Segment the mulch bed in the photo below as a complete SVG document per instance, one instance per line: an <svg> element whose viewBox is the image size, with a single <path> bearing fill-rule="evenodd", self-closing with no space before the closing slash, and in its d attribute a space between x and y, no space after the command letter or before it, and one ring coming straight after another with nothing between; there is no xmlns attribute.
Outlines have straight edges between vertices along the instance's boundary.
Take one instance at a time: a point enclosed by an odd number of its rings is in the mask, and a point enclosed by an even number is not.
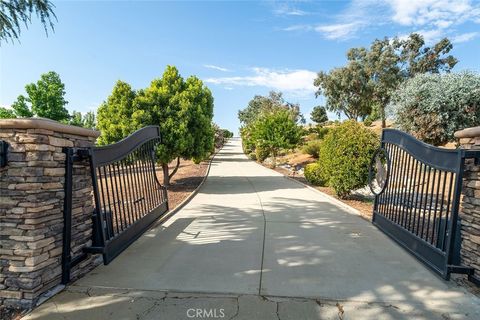
<svg viewBox="0 0 480 320"><path fill-rule="evenodd" d="M192 160L181 160L180 167L170 182L171 184L168 188L168 197L170 210L174 209L179 204L185 199L198 187L205 177L208 167L210 161L204 161L199 164L195 164ZM157 173L159 181L163 183L163 174L160 168ZM174 161L169 165L170 171L174 169L176 162Z"/></svg>

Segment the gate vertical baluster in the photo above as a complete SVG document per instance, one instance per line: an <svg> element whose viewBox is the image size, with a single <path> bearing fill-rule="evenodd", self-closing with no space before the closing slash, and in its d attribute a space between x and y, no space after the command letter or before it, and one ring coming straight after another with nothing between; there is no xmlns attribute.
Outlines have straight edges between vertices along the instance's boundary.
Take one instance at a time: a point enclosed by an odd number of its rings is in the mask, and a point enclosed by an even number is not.
<svg viewBox="0 0 480 320"><path fill-rule="evenodd" d="M123 192L127 210L129 219L129 225L130 225L134 222L133 215L132 204L130 200L129 191L129 184L126 182L128 181L126 176L128 175L125 164L125 159L123 159L119 162L119 166L122 173L122 178L124 187L124 191Z"/></svg>
<svg viewBox="0 0 480 320"><path fill-rule="evenodd" d="M417 159L414 159L414 167L415 165L414 173L414 177L411 190L412 195L411 198L409 217L408 225L408 229L413 235L414 231L414 227L416 218L416 205L418 196L418 192L416 192L416 189L419 184L418 177L420 176L421 172L420 173L421 168L420 163Z"/></svg>
<svg viewBox="0 0 480 320"><path fill-rule="evenodd" d="M435 207L432 224L432 233L430 241L431 244L434 245L435 234L438 233L438 232L436 228L436 218L438 205L439 191L440 193L441 178L442 172L440 169L439 172L437 180L437 186L435 202Z"/></svg>
<svg viewBox="0 0 480 320"><path fill-rule="evenodd" d="M439 221L438 226L435 226L436 229L438 229L436 241L436 247L443 251L441 242L439 244L441 237L442 233L442 225L443 211L445 199L445 195L447 182L447 176L449 172L448 171L444 171L444 177L443 181L442 194L440 210L439 215Z"/></svg>
<svg viewBox="0 0 480 320"><path fill-rule="evenodd" d="M424 235L424 231L425 221L427 214L427 207L429 190L430 184L431 168L432 167L428 166L429 170L428 169L427 180L425 190L425 202L424 206L422 223L421 232L421 237L422 239L426 239L426 237Z"/></svg>
<svg viewBox="0 0 480 320"><path fill-rule="evenodd" d="M139 211L138 204L136 200L136 196L137 192L136 192L134 176L132 168L133 162L133 160L130 153L126 158L128 171L129 173L127 177L129 181L129 188L131 195L131 200L130 200L133 206L134 210L133 212L134 220L135 221L139 219Z"/></svg>
<svg viewBox="0 0 480 320"><path fill-rule="evenodd" d="M393 198L395 190L395 180L397 168L397 164L398 148L394 145L392 145L392 171L390 176L389 189L389 193L388 193L386 209L385 208L387 218L392 219L392 216L391 212L393 204L392 198Z"/></svg>
<svg viewBox="0 0 480 320"><path fill-rule="evenodd" d="M428 242L429 234L430 230L431 212L432 207L433 203L434 192L435 184L435 179L437 171L437 170L438 169L434 168L431 190L430 195L430 203L428 211L427 227L426 230L425 240Z"/></svg>
<svg viewBox="0 0 480 320"><path fill-rule="evenodd" d="M116 222L118 226L120 231L124 230L121 214L119 209L119 205L117 197L117 193L115 187L114 176L112 177L111 163L107 166L105 166L108 170L109 180L110 178L110 183L109 185L111 193L112 199L112 203L114 211L112 214L114 214Z"/></svg>
<svg viewBox="0 0 480 320"><path fill-rule="evenodd" d="M445 223L443 232L442 251L446 252L447 247L446 249L447 232L449 229L449 225L451 225L449 217L450 209L451 211L452 196L452 192L454 188L452 188L453 180L454 182L453 177L454 173L450 171L450 180L448 194L447 202L447 206L445 214Z"/></svg>

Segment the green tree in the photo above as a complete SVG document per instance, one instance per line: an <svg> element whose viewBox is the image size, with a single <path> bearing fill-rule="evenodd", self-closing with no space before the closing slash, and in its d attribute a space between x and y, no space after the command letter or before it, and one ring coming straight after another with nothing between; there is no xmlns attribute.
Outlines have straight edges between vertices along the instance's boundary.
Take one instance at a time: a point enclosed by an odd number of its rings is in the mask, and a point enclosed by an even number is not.
<svg viewBox="0 0 480 320"><path fill-rule="evenodd" d="M350 119L364 118L373 111L379 114L384 128L386 124L385 108L389 104L392 95L402 82L418 74L448 72L456 65L457 59L448 54L453 47L450 41L444 38L432 47L426 46L423 37L418 34L413 33L406 39L392 38L376 39L369 48L360 47L350 49L347 53L347 65L341 68L334 69L328 73L320 72L313 83L318 87L317 96L324 95L327 99L326 108L339 113L343 113Z"/></svg>
<svg viewBox="0 0 480 320"><path fill-rule="evenodd" d="M328 121L328 118L326 108L322 106L315 106L312 111L311 114L311 120L316 123L318 124L322 124Z"/></svg>
<svg viewBox="0 0 480 320"><path fill-rule="evenodd" d="M96 120L95 113L92 111L90 111L83 115L83 127L90 129L95 129L96 127Z"/></svg>
<svg viewBox="0 0 480 320"><path fill-rule="evenodd" d="M255 95L253 99L249 101L247 107L243 109L238 111L238 117L240 121L243 126L247 126L256 120L257 117L263 112L267 112L283 108L291 110L294 113L296 121L304 122L303 116L300 112L300 108L298 104L289 103L285 101L281 92L271 91L268 96Z"/></svg>
<svg viewBox="0 0 480 320"><path fill-rule="evenodd" d="M344 67L332 69L329 73L319 72L316 79L314 81L314 85L318 87L316 96L324 95L326 99L326 109L339 114L343 113L350 119L356 120L365 118L371 111L372 105L372 93L373 89L370 83L370 77L363 65L357 62L350 62Z"/></svg>
<svg viewBox="0 0 480 320"><path fill-rule="evenodd" d="M170 180L177 171L180 164L180 158L192 159L197 162L202 160L213 151L214 133L211 123L213 116L213 98L209 89L203 85L202 81L192 76L185 81L174 66L167 66L162 78L153 80L148 88L139 92L135 102L144 115L136 121L142 125L159 125L162 136L162 142L157 149L157 158L162 166L165 185L170 185ZM169 163L176 159L176 165L172 172L169 172Z"/></svg>
<svg viewBox="0 0 480 320"><path fill-rule="evenodd" d="M68 122L69 125L72 125L86 128L91 129L95 129L96 124L95 119L95 113L92 111L86 112L88 113L82 114L81 112L73 111Z"/></svg>
<svg viewBox="0 0 480 320"><path fill-rule="evenodd" d="M65 87L61 80L59 75L55 72L51 71L41 75L41 78L35 83L27 84L25 87L27 93L27 97L19 95L16 101L11 105L16 117L41 117L63 122L67 122L70 117L65 106L68 102L64 99L65 93Z"/></svg>
<svg viewBox="0 0 480 320"><path fill-rule="evenodd" d="M47 34L48 34L47 26L53 29L53 25L52 18L57 19L53 10L54 5L49 0L0 0L0 41L18 39L20 35L21 30L20 26L24 23L26 27L31 22L31 18L33 11L37 15L44 27Z"/></svg>
<svg viewBox="0 0 480 320"><path fill-rule="evenodd" d="M107 144L118 141L138 129L148 125L159 125L162 143L157 146L157 159L163 170L165 186L170 185L170 180L179 168L181 158L193 160L199 162L209 155L213 150L214 131L211 124L213 116L213 98L209 89L197 78L192 76L185 81L174 66L167 66L161 78L153 80L148 88L135 92L126 82L118 81L107 101L102 104L98 110L97 119L97 127L102 133L98 143ZM175 168L170 172L169 163L176 160Z"/></svg>
<svg viewBox="0 0 480 320"><path fill-rule="evenodd" d="M392 101L388 109L395 119L395 124L403 130L430 144L441 145L453 140L455 131L480 125L480 75L472 72L463 72L461 73L437 74L419 74L403 83L392 97Z"/></svg>
<svg viewBox="0 0 480 320"><path fill-rule="evenodd" d="M299 142L302 135L302 129L298 126L294 114L290 111L282 108L274 111L264 112L258 117L252 125L251 131L252 137L255 140L256 148L261 150L265 153L265 157L271 155L273 158L273 166L276 166L276 158L281 149L293 149Z"/></svg>
<svg viewBox="0 0 480 320"><path fill-rule="evenodd" d="M16 118L16 117L15 113L13 109L9 109L2 107L0 107L0 119L5 119Z"/></svg>
<svg viewBox="0 0 480 320"><path fill-rule="evenodd" d="M211 154L214 150L214 136L215 132L212 125L214 100L210 90L205 86L201 80L194 76L190 76L185 83L185 89L181 94L183 100L187 111L186 117L188 132L187 138L189 143L182 152L182 158L192 159L197 163L203 160Z"/></svg>
<svg viewBox="0 0 480 320"><path fill-rule="evenodd" d="M19 95L17 99L12 105L12 107L17 118L18 117L22 117L20 118L27 117L33 117L34 113L30 110L30 108L27 104L27 100L23 95Z"/></svg>
<svg viewBox="0 0 480 320"><path fill-rule="evenodd" d="M68 124L76 126L83 127L83 121L81 112L73 111L69 121Z"/></svg>
<svg viewBox="0 0 480 320"><path fill-rule="evenodd" d="M136 96L136 92L131 87L128 83L118 80L115 85L110 96L100 106L97 111L98 129L102 132L97 142L101 145L105 145L117 142L132 133L139 128L141 121L137 120L142 117L143 112L134 107L134 101Z"/></svg>

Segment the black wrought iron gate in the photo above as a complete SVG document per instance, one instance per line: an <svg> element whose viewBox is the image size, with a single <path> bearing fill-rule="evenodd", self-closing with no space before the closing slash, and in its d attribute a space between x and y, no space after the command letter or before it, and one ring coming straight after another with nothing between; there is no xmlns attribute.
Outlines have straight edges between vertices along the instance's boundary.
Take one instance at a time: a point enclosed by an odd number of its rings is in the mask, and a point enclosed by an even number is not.
<svg viewBox="0 0 480 320"><path fill-rule="evenodd" d="M68 283L70 279L70 269L85 258L87 253L98 253L103 255L104 264L108 264L142 234L156 220L168 211L167 189L158 181L155 165L155 148L161 142L159 126L149 126L139 130L117 143L105 146L82 149L66 148L66 172L64 218L65 224L62 263L62 283ZM72 179L73 161L86 159L90 165L95 208L92 217L92 246L84 248L83 255L72 258L70 253L71 225Z"/></svg>
<svg viewBox="0 0 480 320"><path fill-rule="evenodd" d="M460 225L458 215L464 165L465 158L478 156L478 154L468 150L439 148L426 144L403 132L392 129L385 129L382 134L381 146L372 160L370 175L371 187L376 195L374 204L373 223L389 236L444 278L449 279L451 272L471 274L473 269L460 266ZM376 190L372 187L373 176L377 176L377 183L381 186ZM381 170L385 170L383 175L378 175Z"/></svg>

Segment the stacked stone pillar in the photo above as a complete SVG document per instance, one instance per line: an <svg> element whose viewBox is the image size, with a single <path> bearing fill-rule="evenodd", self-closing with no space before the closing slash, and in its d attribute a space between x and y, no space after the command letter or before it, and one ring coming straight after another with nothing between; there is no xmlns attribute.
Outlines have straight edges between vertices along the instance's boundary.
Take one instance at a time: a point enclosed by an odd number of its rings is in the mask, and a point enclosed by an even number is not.
<svg viewBox="0 0 480 320"><path fill-rule="evenodd" d="M480 164L473 159L467 159L465 165L461 204L459 214L461 221L461 235L462 239L461 254L462 265L474 268L475 272L474 275L476 282L480 280ZM469 150L480 150L480 126L459 131L455 133L455 137L459 139L460 147Z"/></svg>
<svg viewBox="0 0 480 320"><path fill-rule="evenodd" d="M87 147L93 145L99 134L97 131L65 125L47 119L30 118L0 120L0 139L8 143L7 165L0 170L0 303L9 306L28 308L33 307L42 294L60 284L61 266L65 169L65 155L62 151L62 147ZM84 162L74 165L73 202L72 250L75 255L90 241L91 236L92 190L88 163ZM86 272L94 266L93 258L89 257L73 271L74 277Z"/></svg>

